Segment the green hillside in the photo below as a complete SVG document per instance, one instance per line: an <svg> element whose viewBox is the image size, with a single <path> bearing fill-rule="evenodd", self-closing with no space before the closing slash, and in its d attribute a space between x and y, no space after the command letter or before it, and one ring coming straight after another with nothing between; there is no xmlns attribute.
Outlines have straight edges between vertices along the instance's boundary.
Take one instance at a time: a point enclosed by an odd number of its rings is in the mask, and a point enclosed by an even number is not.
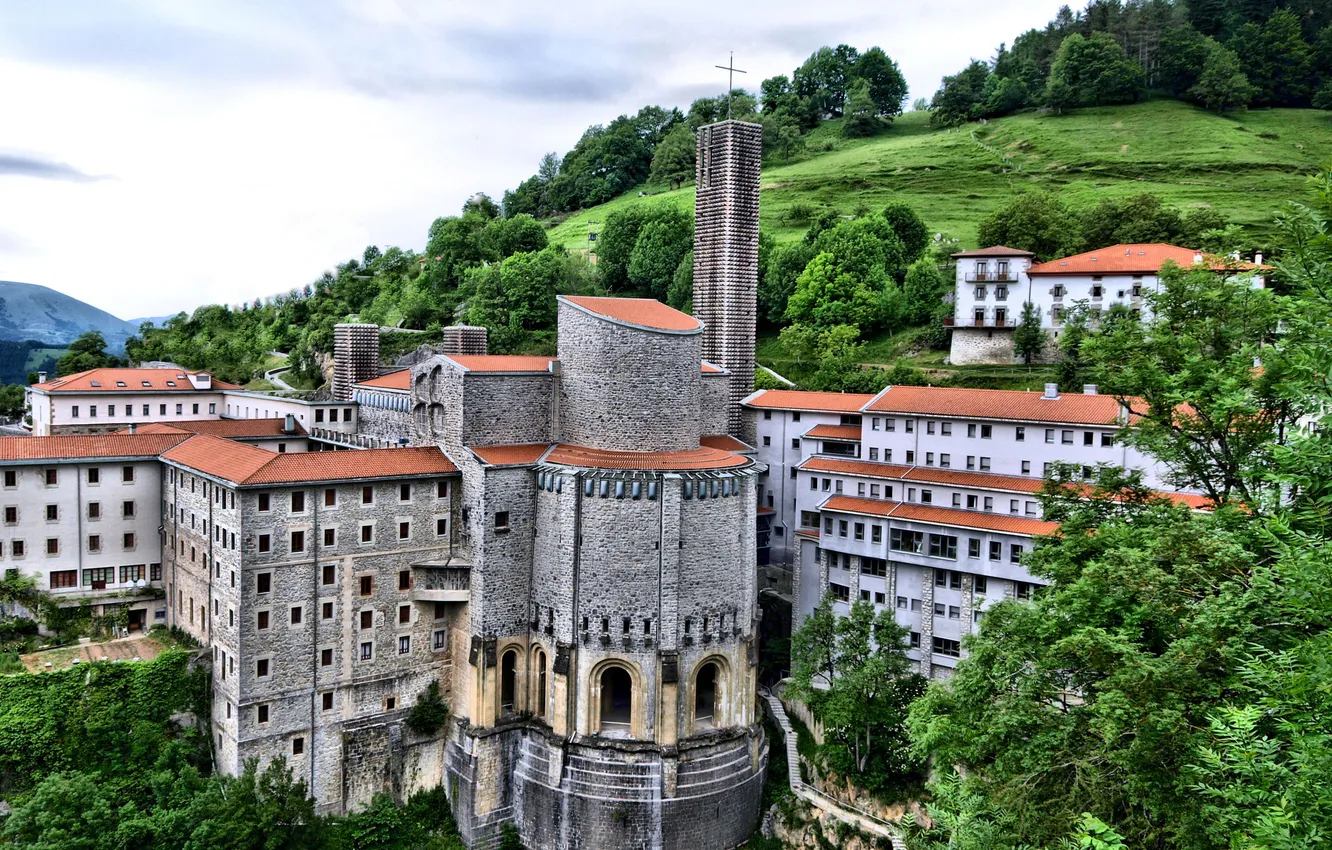
<svg viewBox="0 0 1332 850"><path fill-rule="evenodd" d="M886 133L868 140L840 139L837 121L826 122L807 137L810 148L831 147L827 152L805 153L801 161L762 170L761 221L763 229L782 241L803 234L806 224L788 221L793 204L830 206L849 213L862 206L877 208L892 200L904 200L915 208L932 229L960 238L964 247L975 247L977 222L1017 191L1029 187L1057 190L1074 206L1090 205L1101 198L1151 192L1180 207L1210 205L1251 232L1259 243L1271 230L1271 212L1287 199L1302 196L1304 178L1332 154L1332 112L1311 110L1257 110L1223 118L1178 101L1159 100L1137 105L1086 109L1063 115L1028 113L942 131L929 127L927 113L909 113L897 119ZM602 221L613 209L642 202L693 204L693 188L689 187L644 198L632 193L563 219L551 232L551 240L573 249L587 248L588 221Z"/></svg>

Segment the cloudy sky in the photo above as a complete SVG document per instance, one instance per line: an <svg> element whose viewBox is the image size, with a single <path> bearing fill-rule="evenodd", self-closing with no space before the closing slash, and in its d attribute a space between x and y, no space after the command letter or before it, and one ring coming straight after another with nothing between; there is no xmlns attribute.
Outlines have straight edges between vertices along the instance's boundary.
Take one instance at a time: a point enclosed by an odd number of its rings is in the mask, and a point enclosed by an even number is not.
<svg viewBox="0 0 1332 850"><path fill-rule="evenodd" d="M934 0L930 2L770 2L577 3L417 0L0 0L0 278L48 285L128 319L192 309L201 303L233 303L303 285L370 244L420 249L434 217L455 213L476 190L498 197L533 172L542 152L567 152L585 127L651 103L686 108L693 98L725 91L724 73L712 69L733 49L746 86L791 70L821 44L880 45L900 64L914 97L931 95L940 78L1030 26L1041 26L1058 8L1056 0Z"/></svg>

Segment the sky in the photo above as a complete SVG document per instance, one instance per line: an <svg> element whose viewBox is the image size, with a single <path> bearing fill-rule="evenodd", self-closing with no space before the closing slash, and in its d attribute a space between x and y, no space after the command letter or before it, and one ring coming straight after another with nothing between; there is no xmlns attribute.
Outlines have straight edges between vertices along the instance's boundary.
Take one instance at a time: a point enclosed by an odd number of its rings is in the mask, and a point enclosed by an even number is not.
<svg viewBox="0 0 1332 850"><path fill-rule="evenodd" d="M235 304L302 286L372 244L421 250L433 219L458 213L466 198L482 190L496 199L534 172L542 153L569 151L586 127L651 104L687 109L692 99L724 93L726 73L715 69L734 50L737 84L756 92L762 79L791 71L821 45L881 46L900 65L912 98L931 96L941 79L1025 29L1042 26L1057 10L1056 0L931 0L927 2L769 2L575 3L353 0L0 0L0 279L44 284L126 319L172 314L208 303Z"/></svg>

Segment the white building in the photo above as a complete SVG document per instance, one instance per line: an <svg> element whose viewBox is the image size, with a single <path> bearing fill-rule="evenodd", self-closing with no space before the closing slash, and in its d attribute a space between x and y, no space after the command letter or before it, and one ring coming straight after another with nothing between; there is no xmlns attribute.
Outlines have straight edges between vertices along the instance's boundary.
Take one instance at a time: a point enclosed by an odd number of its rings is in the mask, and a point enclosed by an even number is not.
<svg viewBox="0 0 1332 850"><path fill-rule="evenodd" d="M1164 244L1121 244L1039 264L1032 253L999 246L954 254L956 273L950 359L953 364L1011 363L1015 355L1011 332L1019 325L1024 303L1033 302L1052 341L1059 339L1068 312L1075 304L1084 303L1093 311L1106 311L1119 304L1139 314L1145 307L1144 293L1159 290L1160 269L1168 261L1185 268L1207 261L1215 271L1236 273L1262 270L1260 253L1252 264L1237 261L1218 262L1192 249ZM1254 283L1262 287L1264 280L1259 275Z"/></svg>
<svg viewBox="0 0 1332 850"><path fill-rule="evenodd" d="M1026 597L1041 582L1025 571L1020 558L1033 547L1033 538L1055 530L1042 516L1037 496L1052 462L1075 463L1087 479L1100 464L1143 470L1148 484L1161 487L1161 467L1117 439L1128 420L1120 402L1087 386L1082 394L1060 394L1050 385L1044 393L893 386L874 396L760 390L745 401L755 419L759 459L769 465L769 475L761 481L760 502L776 511L772 524L774 548L783 540L785 562L792 564L794 618L798 622L831 590L842 613L857 597L891 609L911 634L911 654L925 674L945 675L961 654L960 641L995 600ZM1171 494L1196 508L1206 501L1195 494Z"/></svg>

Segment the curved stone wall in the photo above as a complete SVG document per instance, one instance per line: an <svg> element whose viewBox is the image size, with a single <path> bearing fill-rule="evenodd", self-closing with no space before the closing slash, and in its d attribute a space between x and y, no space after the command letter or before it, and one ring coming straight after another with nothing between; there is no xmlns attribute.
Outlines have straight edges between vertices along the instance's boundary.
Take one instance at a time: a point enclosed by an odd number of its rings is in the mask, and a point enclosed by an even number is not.
<svg viewBox="0 0 1332 850"><path fill-rule="evenodd" d="M701 332L666 333L618 323L561 301L559 308L560 428L562 441L596 448L638 451L673 451L698 447L701 430L699 418Z"/></svg>

